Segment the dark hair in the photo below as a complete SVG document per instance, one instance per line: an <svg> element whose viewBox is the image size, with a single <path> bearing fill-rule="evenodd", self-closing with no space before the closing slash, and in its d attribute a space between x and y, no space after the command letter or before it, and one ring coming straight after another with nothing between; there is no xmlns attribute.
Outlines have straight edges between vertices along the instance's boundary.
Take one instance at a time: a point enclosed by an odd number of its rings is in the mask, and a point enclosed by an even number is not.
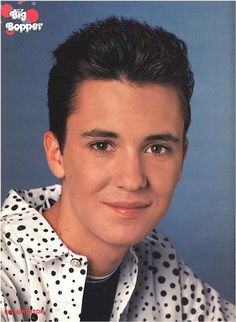
<svg viewBox="0 0 236 322"><path fill-rule="evenodd" d="M187 56L187 48L184 42L176 37L175 35L166 31L160 27L153 28L146 23L141 23L135 20L115 17L110 17L104 20L99 20L93 23L86 25L85 28L75 32L53 52L55 59L55 63L51 70L49 75L48 94L48 99L50 130L54 132L59 142L62 151L66 134L66 126L68 117L73 111L72 99L76 88L78 84L87 79L116 80L126 79L135 83L151 83L171 85L176 88L182 103L184 122L184 136L189 128L191 119L190 100L192 95L194 82Z"/></svg>

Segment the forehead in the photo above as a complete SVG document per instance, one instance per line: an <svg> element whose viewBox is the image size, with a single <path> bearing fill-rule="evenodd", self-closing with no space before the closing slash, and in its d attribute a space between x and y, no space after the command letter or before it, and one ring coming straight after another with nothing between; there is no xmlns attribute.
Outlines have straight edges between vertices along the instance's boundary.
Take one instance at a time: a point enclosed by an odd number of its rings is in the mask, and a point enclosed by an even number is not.
<svg viewBox="0 0 236 322"><path fill-rule="evenodd" d="M140 129L145 129L167 131L183 131L183 119L180 101L177 92L173 87L148 83L140 85L126 81L111 80L107 81L101 80L87 80L78 86L73 101L73 113L68 119L68 126L72 125L82 127L89 126L96 127L100 126L117 129L121 130L127 128L131 130L131 126Z"/></svg>

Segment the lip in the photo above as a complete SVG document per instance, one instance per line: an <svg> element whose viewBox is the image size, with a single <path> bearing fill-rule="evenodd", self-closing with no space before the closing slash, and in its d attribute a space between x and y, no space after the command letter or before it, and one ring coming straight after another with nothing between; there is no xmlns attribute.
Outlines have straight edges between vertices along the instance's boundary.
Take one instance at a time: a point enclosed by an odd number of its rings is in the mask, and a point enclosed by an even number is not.
<svg viewBox="0 0 236 322"><path fill-rule="evenodd" d="M104 204L111 208L123 218L131 219L134 218L138 217L145 214L146 210L151 204L152 203L142 202L119 202L121 201L117 202L104 202Z"/></svg>

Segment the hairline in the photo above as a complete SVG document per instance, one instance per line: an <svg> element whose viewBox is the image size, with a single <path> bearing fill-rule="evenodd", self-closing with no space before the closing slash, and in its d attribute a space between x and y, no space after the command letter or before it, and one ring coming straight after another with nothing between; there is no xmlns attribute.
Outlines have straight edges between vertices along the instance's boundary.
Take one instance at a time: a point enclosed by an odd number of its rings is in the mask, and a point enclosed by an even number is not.
<svg viewBox="0 0 236 322"><path fill-rule="evenodd" d="M64 131L63 142L61 142L61 152L63 152L64 146L66 141L68 125L68 120L71 115L77 112L74 110L79 108L74 107L75 100L78 98L80 87L84 82L92 80L97 81L104 81L106 82L119 81L123 83L127 83L131 86L142 86L150 84L151 85L157 85L174 89L176 91L180 106L182 116L184 124L183 135L183 140L184 142L187 138L187 134L188 128L186 130L187 120L185 116L186 114L187 116L187 110L186 112L187 107L183 96L180 92L181 92L177 85L170 83L172 82L151 81L145 80L135 81L131 80L123 74L118 74L120 75L116 78L112 78L92 77L85 77L82 79L78 80L75 84L73 94L72 94L68 103L68 108L69 112L67 116L65 127Z"/></svg>

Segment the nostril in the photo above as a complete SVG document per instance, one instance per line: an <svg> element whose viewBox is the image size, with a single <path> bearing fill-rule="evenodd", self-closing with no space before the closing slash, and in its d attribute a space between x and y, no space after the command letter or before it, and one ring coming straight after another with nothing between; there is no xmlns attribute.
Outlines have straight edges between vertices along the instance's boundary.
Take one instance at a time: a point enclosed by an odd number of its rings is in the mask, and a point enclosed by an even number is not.
<svg viewBox="0 0 236 322"><path fill-rule="evenodd" d="M145 189L147 186L148 181L146 177L147 176L142 175L136 176L127 175L127 176L120 177L118 180L118 187L121 188L125 189L129 191L136 191L141 189Z"/></svg>

